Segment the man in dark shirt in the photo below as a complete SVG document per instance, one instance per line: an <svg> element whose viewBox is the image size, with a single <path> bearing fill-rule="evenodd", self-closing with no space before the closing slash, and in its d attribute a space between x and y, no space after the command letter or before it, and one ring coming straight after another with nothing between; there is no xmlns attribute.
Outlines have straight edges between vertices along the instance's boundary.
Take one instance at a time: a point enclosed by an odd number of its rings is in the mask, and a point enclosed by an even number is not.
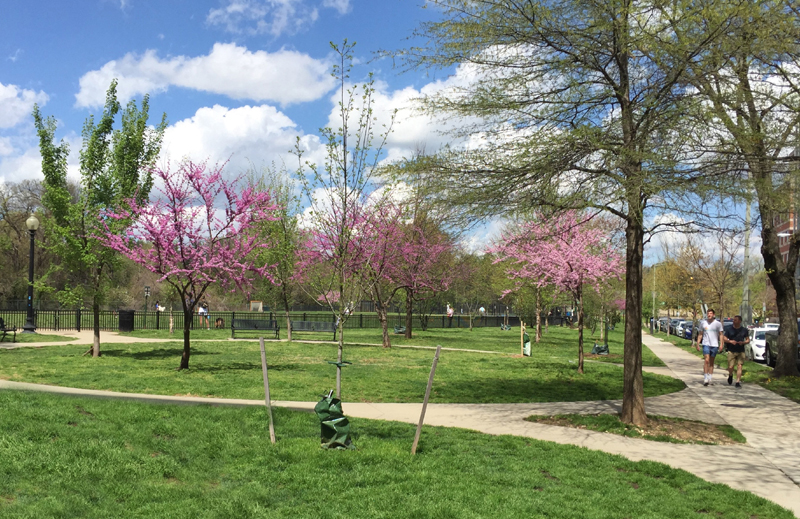
<svg viewBox="0 0 800 519"><path fill-rule="evenodd" d="M728 382L730 386L733 382L733 371L735 364L738 364L735 388L741 388L741 384L742 366L745 359L744 349L746 344L750 342L749 333L747 328L741 326L742 322L741 316L736 315L733 320L733 326L724 331L724 339L725 346L728 351L728 369L729 373Z"/></svg>

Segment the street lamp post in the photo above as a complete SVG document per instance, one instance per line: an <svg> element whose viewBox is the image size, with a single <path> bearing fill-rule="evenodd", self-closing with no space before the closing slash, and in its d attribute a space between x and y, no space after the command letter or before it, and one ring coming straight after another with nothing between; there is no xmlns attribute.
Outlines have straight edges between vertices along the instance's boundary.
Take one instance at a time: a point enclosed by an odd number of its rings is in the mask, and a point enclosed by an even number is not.
<svg viewBox="0 0 800 519"><path fill-rule="evenodd" d="M29 262L28 290L27 305L27 318L22 333L35 333L34 317L32 301L33 295L34 256L34 237L40 223L33 213L26 221L26 225L29 231L30 237Z"/></svg>
<svg viewBox="0 0 800 519"><path fill-rule="evenodd" d="M144 286L145 306L145 315L149 307L148 306L148 299L150 295L150 286Z"/></svg>

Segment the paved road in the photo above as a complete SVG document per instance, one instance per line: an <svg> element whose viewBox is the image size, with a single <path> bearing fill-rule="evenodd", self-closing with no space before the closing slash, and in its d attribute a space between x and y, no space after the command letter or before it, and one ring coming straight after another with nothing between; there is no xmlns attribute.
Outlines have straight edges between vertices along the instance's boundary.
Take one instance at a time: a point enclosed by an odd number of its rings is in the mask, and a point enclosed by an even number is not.
<svg viewBox="0 0 800 519"><path fill-rule="evenodd" d="M653 460L686 470L706 480L727 484L734 488L750 491L786 507L800 517L800 405L757 386L745 383L743 388L738 390L727 384L721 370L710 387L702 387L702 360L670 344L646 335L643 342L666 363L669 373L687 383L687 389L674 394L645 399L648 413L733 425L747 438L747 445L714 446L662 443L595 432L527 422L522 418L535 414L619 412L622 401L573 402L534 404L429 404L425 421L428 425L468 427L481 432L498 435L509 434L574 445L621 455L633 460ZM0 381L0 388L15 388L160 402L223 405L264 405L263 400L217 399L117 393ZM421 404L377 404L344 402L347 416L418 423ZM277 402L273 405L305 410L313 410L314 402ZM125 337L126 342L151 342L146 340Z"/></svg>

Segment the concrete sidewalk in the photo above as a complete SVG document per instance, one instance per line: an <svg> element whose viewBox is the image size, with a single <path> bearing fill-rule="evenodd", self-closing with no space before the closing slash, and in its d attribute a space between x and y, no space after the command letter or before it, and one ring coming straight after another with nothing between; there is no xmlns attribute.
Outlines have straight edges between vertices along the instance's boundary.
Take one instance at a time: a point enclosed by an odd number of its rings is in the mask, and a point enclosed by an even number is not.
<svg viewBox="0 0 800 519"><path fill-rule="evenodd" d="M753 492L791 510L800 518L800 442L796 439L800 426L800 405L757 386L745 383L742 389L737 390L725 382L728 373L719 372L712 386L702 387L702 360L670 344L646 335L642 341L664 361L672 374L686 383L688 388L678 393L645 399L648 413L732 425L741 431L749 441L745 445L723 446L688 445L656 442L590 431L553 426L523 421L526 416L571 413L589 414L619 412L622 401L569 402L530 404L429 404L425 420L426 425L470 428L488 434L522 436L564 444L576 445L623 456L633 460L653 460L690 472L706 480ZM264 400L242 400L119 393L0 381L0 388L34 390L108 398L121 398L148 402L248 406L264 406ZM414 424L418 422L421 404L344 403L345 414L352 417L400 421ZM273 405L302 410L312 410L316 402L292 402L274 401ZM151 342L143 339L124 336L125 342Z"/></svg>

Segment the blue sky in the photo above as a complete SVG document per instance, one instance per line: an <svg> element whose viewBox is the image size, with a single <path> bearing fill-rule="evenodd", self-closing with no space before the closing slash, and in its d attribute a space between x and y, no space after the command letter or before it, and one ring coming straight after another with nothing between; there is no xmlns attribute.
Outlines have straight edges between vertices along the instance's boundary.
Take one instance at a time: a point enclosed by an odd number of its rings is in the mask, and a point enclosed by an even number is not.
<svg viewBox="0 0 800 519"><path fill-rule="evenodd" d="M386 153L393 157L405 156L418 144L435 151L445 140L431 121L411 117L409 100L424 89L439 88L448 81L447 74L429 75L424 72L400 74L389 59L374 60L376 50L402 48L417 23L436 13L422 7L422 1L392 0L88 0L57 1L30 0L11 2L0 19L0 182L41 177L37 142L29 112L36 101L44 114L59 119L59 136L72 143L71 171L76 179L81 127L89 114L100 114L105 92L112 77L119 79L119 100L139 99L147 91L151 97L151 123L166 111L169 122L161 160L179 160L184 157L215 162L228 160L233 173L249 166L292 160L287 154L297 135L303 137L312 159L321 157L317 129L330 123L335 86L330 77L332 53L328 42L357 41L355 52L358 64L351 77L357 81L374 71L379 91L378 111L385 121L393 108L401 109Z"/></svg>

